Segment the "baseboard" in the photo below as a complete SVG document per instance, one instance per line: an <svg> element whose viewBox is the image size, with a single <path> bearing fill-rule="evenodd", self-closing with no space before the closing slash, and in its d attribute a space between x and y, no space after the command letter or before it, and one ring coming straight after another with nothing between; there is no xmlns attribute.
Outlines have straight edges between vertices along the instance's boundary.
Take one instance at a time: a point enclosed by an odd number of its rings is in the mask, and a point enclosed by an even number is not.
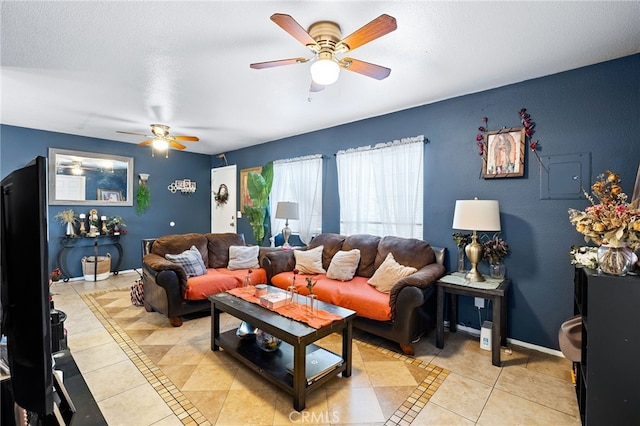
<svg viewBox="0 0 640 426"><path fill-rule="evenodd" d="M507 338L507 342L515 345L545 353L559 357L565 358L564 354L560 351L521 341L515 339ZM457 328L459 330L475 336L480 336L480 330L462 325L458 325ZM448 330L449 325L449 321L445 321L445 326Z"/></svg>

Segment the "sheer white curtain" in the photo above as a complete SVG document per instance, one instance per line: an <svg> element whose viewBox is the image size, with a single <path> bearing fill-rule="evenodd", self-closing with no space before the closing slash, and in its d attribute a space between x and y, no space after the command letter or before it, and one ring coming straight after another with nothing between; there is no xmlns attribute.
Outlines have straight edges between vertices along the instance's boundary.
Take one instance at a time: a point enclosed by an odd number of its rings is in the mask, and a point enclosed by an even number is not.
<svg viewBox="0 0 640 426"><path fill-rule="evenodd" d="M340 208L340 232L344 235L367 233L381 236L390 235L423 239L423 168L424 136L420 136L369 146L341 151L336 154Z"/></svg>
<svg viewBox="0 0 640 426"><path fill-rule="evenodd" d="M309 156L273 161L274 175L270 199L271 224L272 234L277 234L285 225L285 219L275 219L275 214L278 201L284 201L297 202L299 207L299 220L289 220L289 227L293 233L299 233L302 240L306 243L310 242L312 236L322 232L322 156L318 154Z"/></svg>

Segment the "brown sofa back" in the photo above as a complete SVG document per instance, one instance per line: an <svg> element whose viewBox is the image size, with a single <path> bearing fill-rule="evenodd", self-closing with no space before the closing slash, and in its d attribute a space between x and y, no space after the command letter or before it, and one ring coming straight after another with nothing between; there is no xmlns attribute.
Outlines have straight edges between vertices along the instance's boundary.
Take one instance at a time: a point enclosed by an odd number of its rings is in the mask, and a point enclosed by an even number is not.
<svg viewBox="0 0 640 426"><path fill-rule="evenodd" d="M164 258L166 254L178 254L195 246L201 254L203 261L206 262L208 255L208 243L207 239L203 234L197 233L188 233L186 234L182 234L168 235L157 238L153 243L151 248L151 252Z"/></svg>
<svg viewBox="0 0 640 426"><path fill-rule="evenodd" d="M245 246L244 236L233 233L208 233L203 235L206 237L208 244L208 256L203 259L208 259L207 264L209 268L220 268L227 267L229 260L229 246Z"/></svg>
<svg viewBox="0 0 640 426"><path fill-rule="evenodd" d="M378 267L382 264L389 252L393 253L395 260L402 265L414 267L418 270L429 264L437 262L434 251L428 242L419 239L390 236L381 237L368 234L357 234L348 236L332 233L323 233L314 238L306 249L312 249L321 245L324 246L322 260L324 269L327 270L334 255L341 250L348 251L355 248L360 249L361 259L355 275L368 278L372 277Z"/></svg>

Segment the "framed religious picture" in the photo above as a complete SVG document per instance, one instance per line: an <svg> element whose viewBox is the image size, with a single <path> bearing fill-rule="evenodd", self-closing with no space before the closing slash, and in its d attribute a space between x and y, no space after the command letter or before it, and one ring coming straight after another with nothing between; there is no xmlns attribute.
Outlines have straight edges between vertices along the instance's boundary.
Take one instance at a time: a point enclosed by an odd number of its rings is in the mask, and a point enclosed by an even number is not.
<svg viewBox="0 0 640 426"><path fill-rule="evenodd" d="M524 168L525 146L526 140L525 127L515 127L486 132L485 137L485 148L483 152L483 156L482 177L486 179L498 178L521 177L524 175Z"/></svg>
<svg viewBox="0 0 640 426"><path fill-rule="evenodd" d="M252 172L260 174L262 171L262 166L252 168L244 169L240 170L240 209L242 213L245 213L245 205L252 206L252 202L248 192L247 183L247 178L249 173Z"/></svg>

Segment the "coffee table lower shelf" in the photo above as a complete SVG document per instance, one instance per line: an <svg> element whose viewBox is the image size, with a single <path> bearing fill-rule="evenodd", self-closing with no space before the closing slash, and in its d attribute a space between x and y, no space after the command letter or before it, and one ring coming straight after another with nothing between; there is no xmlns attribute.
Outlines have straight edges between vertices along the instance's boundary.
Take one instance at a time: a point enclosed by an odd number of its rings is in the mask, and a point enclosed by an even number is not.
<svg viewBox="0 0 640 426"><path fill-rule="evenodd" d="M235 329L220 334L219 338L215 339L216 344L251 369L269 381L295 397L297 391L294 387L294 377L286 368L287 364L292 363L294 358L294 347L283 341L275 352L267 352L259 348L254 339L242 339L237 336ZM300 391L307 393L322 385L347 369L347 363L343 363L324 372L318 377L312 380L307 380L306 387ZM305 347L307 355L319 349L329 351L313 343ZM296 407L294 402L294 408L299 411L304 410L304 405Z"/></svg>

